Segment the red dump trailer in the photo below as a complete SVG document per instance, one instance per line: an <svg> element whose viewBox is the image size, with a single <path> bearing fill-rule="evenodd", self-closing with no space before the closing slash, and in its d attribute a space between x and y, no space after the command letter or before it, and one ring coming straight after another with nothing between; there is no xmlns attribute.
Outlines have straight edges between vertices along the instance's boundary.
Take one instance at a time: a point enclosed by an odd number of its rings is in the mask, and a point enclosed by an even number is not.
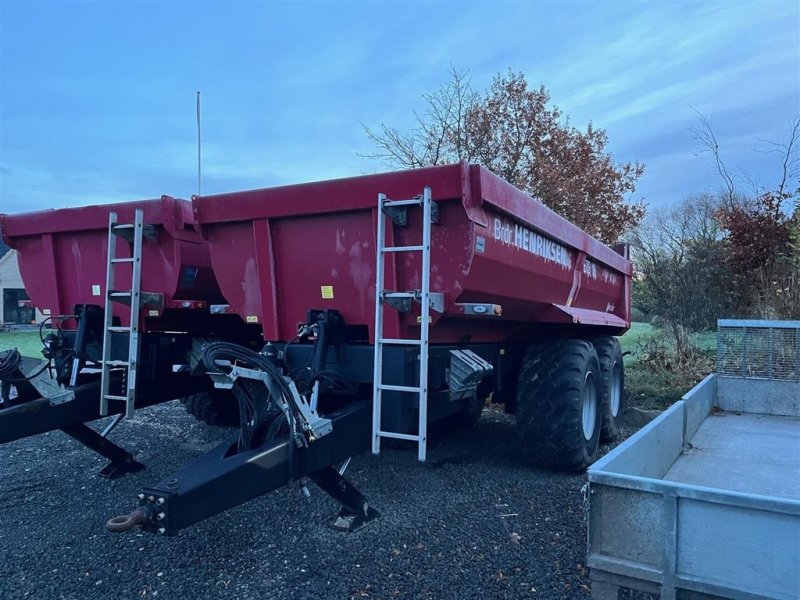
<svg viewBox="0 0 800 600"><path fill-rule="evenodd" d="M211 379L222 401L238 408L240 430L234 438L142 492L134 512L108 521L110 530L121 531L137 526L166 535L295 480L307 476L344 505L336 525L352 531L378 515L335 465L370 448L376 455L387 438L413 443L424 461L429 425L446 429L476 420L488 396L516 415L519 451L536 463L562 469L583 469L594 459L601 439L617 435L624 397L622 353L615 337L629 327L631 265L622 244L611 249L479 165L462 164L193 198L193 225L207 246L213 272L224 301L208 301L208 314L182 329L183 351L164 355L160 349L174 332L153 333L154 344L118 359L123 380L133 359L158 366L160 384ZM238 326L211 330L211 317L232 319ZM97 384L83 369L84 387ZM252 348L252 335L260 337L256 353ZM142 273L150 267L142 254ZM35 217L21 214L20 223Z"/></svg>
<svg viewBox="0 0 800 600"><path fill-rule="evenodd" d="M222 331L241 342L247 335L238 318L210 314L208 306L223 300L211 268L207 245L194 228L190 202L165 196L158 199L0 216L0 233L4 241L18 252L19 269L31 301L47 317L41 326L50 325L47 336L40 326L45 362L9 353L0 362L0 380L6 384L0 395L0 444L58 428L111 461L102 474L113 477L140 467L129 454L84 424L107 414L119 414L125 407L116 403L101 411L102 378L107 378L112 389L124 389L120 382L132 377L130 364L123 368L119 363L128 362L131 317L130 302L107 302L107 279L109 260L109 214L114 213L121 228L134 222L137 210L150 229L149 239L142 244L139 319L136 357L139 361L136 405L140 407L181 398L193 414L219 420L226 416L216 408L222 404L210 384L185 372L173 372L173 366L187 364L196 337ZM130 291L134 265L132 243L115 244L115 280L120 287ZM110 305L113 315L106 328L104 311ZM103 360L104 340L109 344L109 360Z"/></svg>
<svg viewBox="0 0 800 600"><path fill-rule="evenodd" d="M160 199L43 211L14 215L0 215L0 231L8 244L19 252L19 266L26 290L33 304L46 316L70 315L76 305L104 304L108 253L109 212L116 212L120 222L133 222L136 209L143 211L145 221L155 227L155 242L143 245L141 288L153 294L155 301L148 306L142 330L170 328L169 321L175 310L204 309L223 300L211 267L207 246L194 229L191 205L186 201L164 196ZM118 280L131 279L132 264L122 263L117 268ZM129 318L129 312L118 305L114 314L125 324ZM120 258L130 257L131 248L123 245L119 254ZM197 313L189 323L202 322L202 313ZM63 323L66 328L75 328L73 321ZM164 316L166 310L167 320L153 320Z"/></svg>

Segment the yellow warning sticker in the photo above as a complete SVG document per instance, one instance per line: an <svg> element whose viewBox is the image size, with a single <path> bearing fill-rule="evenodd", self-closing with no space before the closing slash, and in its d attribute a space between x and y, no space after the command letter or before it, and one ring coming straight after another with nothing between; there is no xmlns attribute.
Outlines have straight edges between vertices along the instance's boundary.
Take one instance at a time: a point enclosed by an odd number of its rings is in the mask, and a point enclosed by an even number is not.
<svg viewBox="0 0 800 600"><path fill-rule="evenodd" d="M246 322L249 323L258 323L258 317L255 315L247 315L246 318Z"/></svg>
<svg viewBox="0 0 800 600"><path fill-rule="evenodd" d="M322 299L334 299L334 289L332 285L322 285L321 288L321 295Z"/></svg>

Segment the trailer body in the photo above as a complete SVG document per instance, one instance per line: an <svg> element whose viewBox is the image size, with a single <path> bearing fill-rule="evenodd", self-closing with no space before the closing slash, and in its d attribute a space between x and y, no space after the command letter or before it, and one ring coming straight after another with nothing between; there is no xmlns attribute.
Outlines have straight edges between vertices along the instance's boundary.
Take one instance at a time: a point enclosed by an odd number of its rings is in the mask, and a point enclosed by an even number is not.
<svg viewBox="0 0 800 600"><path fill-rule="evenodd" d="M143 330L169 328L169 318L177 310L200 310L206 313L208 305L224 301L211 268L207 246L194 230L190 203L164 195L159 199L43 211L13 215L0 215L0 231L7 244L19 252L19 266L26 290L33 304L45 315L71 315L76 305L103 305L105 297L109 211L116 211L121 222L132 221L136 209L143 209L146 222L156 228L156 241L145 245L143 251L142 289L160 297L160 301L146 307ZM118 281L131 280L131 265L121 264L116 267ZM119 309L115 313L122 325L127 325L130 311ZM120 257L130 256L130 247L120 243ZM168 319L160 321L153 318L163 317L166 311ZM66 328L74 327L74 323L64 322ZM194 320L200 320L203 316L195 315Z"/></svg>
<svg viewBox="0 0 800 600"><path fill-rule="evenodd" d="M620 586L659 594L666 600L693 593L729 598L757 598L794 599L800 589L800 322L730 321L719 321L717 369L659 417L593 465L589 471L589 547L587 563L591 570L593 599L602 600L617 598Z"/></svg>
<svg viewBox="0 0 800 600"><path fill-rule="evenodd" d="M374 343L373 321L375 308L376 234L379 221L377 198L380 193L392 198L411 198L430 186L438 209L438 224L433 226L431 257L431 292L443 293L444 309L431 317L431 343L457 343L464 337L464 318L473 318L468 328L472 342L495 342L531 338L535 331L550 326L579 330L589 325L613 334L622 334L629 326L631 263L621 254L604 245L535 200L482 167L464 163L445 166L193 198L194 219L209 245L213 269L231 309L248 322L261 325L265 340L292 340L310 308L338 310L348 324L365 324ZM420 256L398 253L385 258L386 279L394 290L420 289L422 276ZM398 312L386 322L384 333L391 338L416 337L419 329L415 314ZM392 244L410 246L420 243L421 230L413 214L398 216L408 224L391 228ZM501 314L471 314L463 306L476 303L496 305Z"/></svg>
<svg viewBox="0 0 800 600"><path fill-rule="evenodd" d="M582 469L595 457L600 439L616 436L624 398L622 352L614 337L629 328L631 268L624 245L611 249L479 165L461 164L196 198L192 200L193 231L185 202L173 199L117 205L120 222L130 222L134 210L144 208L144 223L157 226L159 237L143 245L141 291L163 296L163 306L147 307L138 356L131 356L137 337L122 325L105 324L101 299L111 302L121 294L102 288L108 262L109 206L2 217L3 236L19 250L24 278L34 302L42 308L78 316L75 334L61 345L58 398L24 382L15 405L0 407L0 423L14 423L18 432L0 442L43 431L40 421L61 429L100 453L110 442L81 423L101 416L88 405L111 376L115 386L135 380L135 407L168 400L182 384L190 394L212 384L238 408L240 433L140 494L139 505L130 515L110 520L109 528L118 532L134 526L167 535L302 477L309 477L341 503L343 528L356 529L378 514L332 464L371 448L377 455L382 437L417 442L419 459L424 461L428 425L438 421L458 426L477 420L488 396L518 414L520 449L534 461L557 468ZM112 360L101 359L102 376L97 374L97 347L112 339ZM531 377L545 363L548 371ZM29 375L17 368L15 378ZM144 395L156 386L156 397Z"/></svg>

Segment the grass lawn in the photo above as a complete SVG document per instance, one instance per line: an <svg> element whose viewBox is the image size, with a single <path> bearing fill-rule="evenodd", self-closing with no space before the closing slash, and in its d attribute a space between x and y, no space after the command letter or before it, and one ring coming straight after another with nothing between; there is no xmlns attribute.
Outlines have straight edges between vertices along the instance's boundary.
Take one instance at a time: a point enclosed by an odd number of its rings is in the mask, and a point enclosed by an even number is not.
<svg viewBox="0 0 800 600"><path fill-rule="evenodd" d="M15 347L19 349L20 353L24 356L43 359L41 352L42 346L39 336L38 331L25 331L23 332L0 332L0 351L6 350Z"/></svg>
<svg viewBox="0 0 800 600"><path fill-rule="evenodd" d="M645 368L639 364L637 355L643 351L642 345L654 338L668 336L667 332L647 324L634 323L631 328L620 340L624 352L630 352L625 358L625 371L626 386L630 406L646 409L664 409L679 399L695 385L694 380L681 377L666 369L656 372ZM716 346L716 333L711 331L693 333L689 335L690 342L697 346L708 361L713 362Z"/></svg>

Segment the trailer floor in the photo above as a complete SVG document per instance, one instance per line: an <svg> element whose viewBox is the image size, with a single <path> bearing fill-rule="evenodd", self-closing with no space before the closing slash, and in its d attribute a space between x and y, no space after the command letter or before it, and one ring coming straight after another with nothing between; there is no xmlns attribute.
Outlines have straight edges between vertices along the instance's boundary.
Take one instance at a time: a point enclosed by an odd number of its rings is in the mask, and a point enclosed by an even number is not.
<svg viewBox="0 0 800 600"><path fill-rule="evenodd" d="M792 499L800 498L800 418L724 412L710 414L701 425L691 442L692 447L678 458L664 476L666 480L713 488Z"/></svg>

